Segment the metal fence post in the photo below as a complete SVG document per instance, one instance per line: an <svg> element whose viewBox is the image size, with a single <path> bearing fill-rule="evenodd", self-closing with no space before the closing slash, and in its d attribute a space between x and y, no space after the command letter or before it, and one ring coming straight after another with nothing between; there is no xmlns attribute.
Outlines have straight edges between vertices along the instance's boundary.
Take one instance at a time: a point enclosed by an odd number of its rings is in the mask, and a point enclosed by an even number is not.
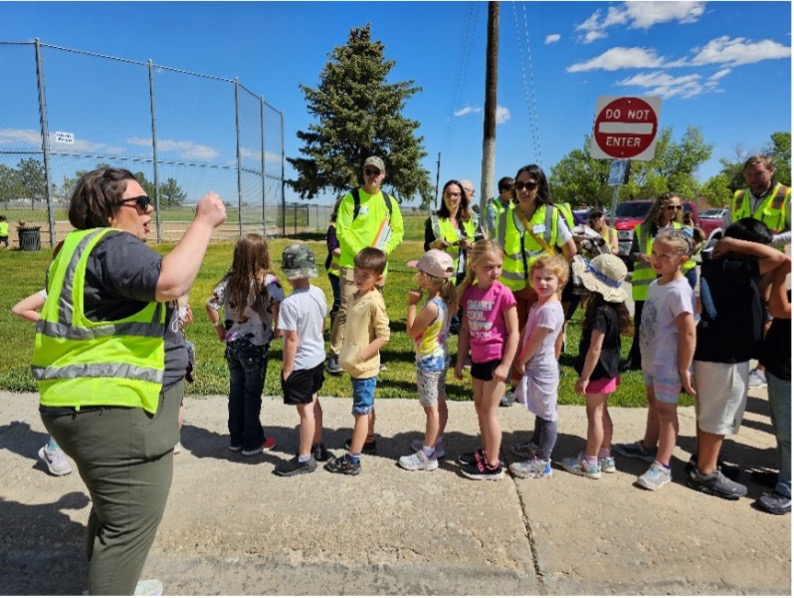
<svg viewBox="0 0 794 598"><path fill-rule="evenodd" d="M48 125L45 88L41 43L39 38L35 38L35 51L37 74L41 131L46 193L49 226L50 230L50 243L51 247L55 247L55 228L54 209L52 203L52 198L50 168Z"/></svg>
<svg viewBox="0 0 794 598"><path fill-rule="evenodd" d="M265 169L266 165L265 154L265 131L264 98L260 95L260 116L261 134L260 138L261 142L260 152L261 156L261 173L262 195L262 230L263 236L266 236L266 180Z"/></svg>
<svg viewBox="0 0 794 598"><path fill-rule="evenodd" d="M150 104L151 118L152 140L153 164L153 176L155 192L155 199L156 238L158 243L162 242L161 229L160 206L160 192L157 139L156 118L156 109L154 83L153 61L149 59L148 64L148 68L150 92Z"/></svg>
<svg viewBox="0 0 794 598"><path fill-rule="evenodd" d="M242 220L242 170L241 151L239 101L239 78L234 78L235 116L236 140L237 175L238 199L238 223L239 235L242 236L243 229Z"/></svg>

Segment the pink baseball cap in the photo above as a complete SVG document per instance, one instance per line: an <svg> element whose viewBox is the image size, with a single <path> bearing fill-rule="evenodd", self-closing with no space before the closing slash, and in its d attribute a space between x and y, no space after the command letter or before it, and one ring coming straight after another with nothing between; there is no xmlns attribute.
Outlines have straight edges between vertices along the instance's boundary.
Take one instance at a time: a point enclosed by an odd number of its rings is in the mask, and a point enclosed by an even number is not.
<svg viewBox="0 0 794 598"><path fill-rule="evenodd" d="M414 260L407 263L408 267L413 267L427 274L438 278L449 279L454 275L454 263L452 257L446 252L436 249L430 249L424 254L420 260Z"/></svg>

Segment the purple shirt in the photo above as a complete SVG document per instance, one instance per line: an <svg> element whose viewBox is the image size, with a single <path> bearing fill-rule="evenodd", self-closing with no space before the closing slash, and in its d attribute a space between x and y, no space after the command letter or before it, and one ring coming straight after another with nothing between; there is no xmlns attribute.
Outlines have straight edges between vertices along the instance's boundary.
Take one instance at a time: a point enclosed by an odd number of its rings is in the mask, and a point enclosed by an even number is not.
<svg viewBox="0 0 794 598"><path fill-rule="evenodd" d="M468 325L470 336L470 346L472 361L476 363L482 363L502 359L506 340L508 335L508 330L504 313L517 304L511 290L499 281L495 281L490 288L484 290L475 285L468 288L462 296L461 305Z"/></svg>

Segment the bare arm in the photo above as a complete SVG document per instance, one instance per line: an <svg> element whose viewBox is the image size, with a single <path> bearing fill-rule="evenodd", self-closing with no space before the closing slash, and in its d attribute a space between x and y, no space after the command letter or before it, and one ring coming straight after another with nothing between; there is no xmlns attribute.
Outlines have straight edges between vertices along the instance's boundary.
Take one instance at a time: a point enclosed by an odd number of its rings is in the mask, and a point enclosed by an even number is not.
<svg viewBox="0 0 794 598"><path fill-rule="evenodd" d="M461 325L458 337L458 348L457 359L455 369L455 377L458 379L462 379L463 375L462 375L464 363L469 352L470 338L468 319L465 313L461 319Z"/></svg>
<svg viewBox="0 0 794 598"><path fill-rule="evenodd" d="M206 310L209 317L210 321L214 328L218 337L221 341L225 340L226 331L220 320L219 312L215 308L208 304L206 304Z"/></svg>
<svg viewBox="0 0 794 598"><path fill-rule="evenodd" d="M785 261L786 257L784 253L770 246L752 242L731 238L722 238L715 246L713 253L713 258L720 258L732 253L755 257L758 259L760 273L764 274L773 270Z"/></svg>
<svg viewBox="0 0 794 598"><path fill-rule="evenodd" d="M694 355L696 335L696 326L693 314L688 312L682 312L675 319L679 334L678 355L678 369L680 378L685 391L695 397L696 393L693 387L690 369Z"/></svg>
<svg viewBox="0 0 794 598"><path fill-rule="evenodd" d="M42 308L45 302L45 298L41 294L37 292L23 299L14 305L11 310L13 314L30 322L35 323L41 318L38 310Z"/></svg>
<svg viewBox="0 0 794 598"><path fill-rule="evenodd" d="M525 370L527 364L535 355L545 339L551 331L551 329L539 327L534 329L531 335L527 342L522 349L516 360L518 367L517 369L522 372Z"/></svg>
<svg viewBox="0 0 794 598"><path fill-rule="evenodd" d="M787 276L791 271L791 260L788 256L786 261L774 270L770 298L768 306L770 314L775 318L784 319L791 319L791 304L787 295L786 280Z"/></svg>
<svg viewBox="0 0 794 598"><path fill-rule="evenodd" d="M587 352L580 377L575 386L575 393L584 395L591 376L599 360L601 353L605 336L604 332L600 330L592 330L590 347Z"/></svg>
<svg viewBox="0 0 794 598"><path fill-rule="evenodd" d="M515 357L519 341L519 332L517 310L516 306L511 306L504 314L508 335L501 363L494 371L493 376L494 379L501 382L508 380L511 365Z"/></svg>
<svg viewBox="0 0 794 598"><path fill-rule="evenodd" d="M298 345L298 336L296 330L283 330L285 331L280 331L283 336L283 354L282 377L286 380L292 372L294 367L294 361Z"/></svg>
<svg viewBox="0 0 794 598"><path fill-rule="evenodd" d="M226 213L225 208L219 196L211 192L204 196L196 207L196 216L175 248L163 258L160 275L156 284L155 299L159 302L174 301L189 291L198 273L209 242L214 229L226 220Z"/></svg>
<svg viewBox="0 0 794 598"><path fill-rule="evenodd" d="M435 321L439 313L438 306L433 303L427 303L421 310L417 316L416 311L417 305L422 296L421 291L410 290L408 294L407 335L415 339L421 337L427 327Z"/></svg>

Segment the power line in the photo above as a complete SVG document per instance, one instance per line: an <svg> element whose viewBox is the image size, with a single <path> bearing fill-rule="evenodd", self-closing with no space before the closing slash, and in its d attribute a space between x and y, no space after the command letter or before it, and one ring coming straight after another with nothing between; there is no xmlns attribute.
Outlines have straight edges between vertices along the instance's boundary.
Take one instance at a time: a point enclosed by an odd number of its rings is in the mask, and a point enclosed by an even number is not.
<svg viewBox="0 0 794 598"><path fill-rule="evenodd" d="M530 127L530 135L536 163L542 166L542 160L535 85L528 25L525 2L521 2L523 21L523 37L519 24L515 0L512 4L521 69L524 92ZM521 41L525 41L527 61L529 66L525 65L524 57L525 53Z"/></svg>

